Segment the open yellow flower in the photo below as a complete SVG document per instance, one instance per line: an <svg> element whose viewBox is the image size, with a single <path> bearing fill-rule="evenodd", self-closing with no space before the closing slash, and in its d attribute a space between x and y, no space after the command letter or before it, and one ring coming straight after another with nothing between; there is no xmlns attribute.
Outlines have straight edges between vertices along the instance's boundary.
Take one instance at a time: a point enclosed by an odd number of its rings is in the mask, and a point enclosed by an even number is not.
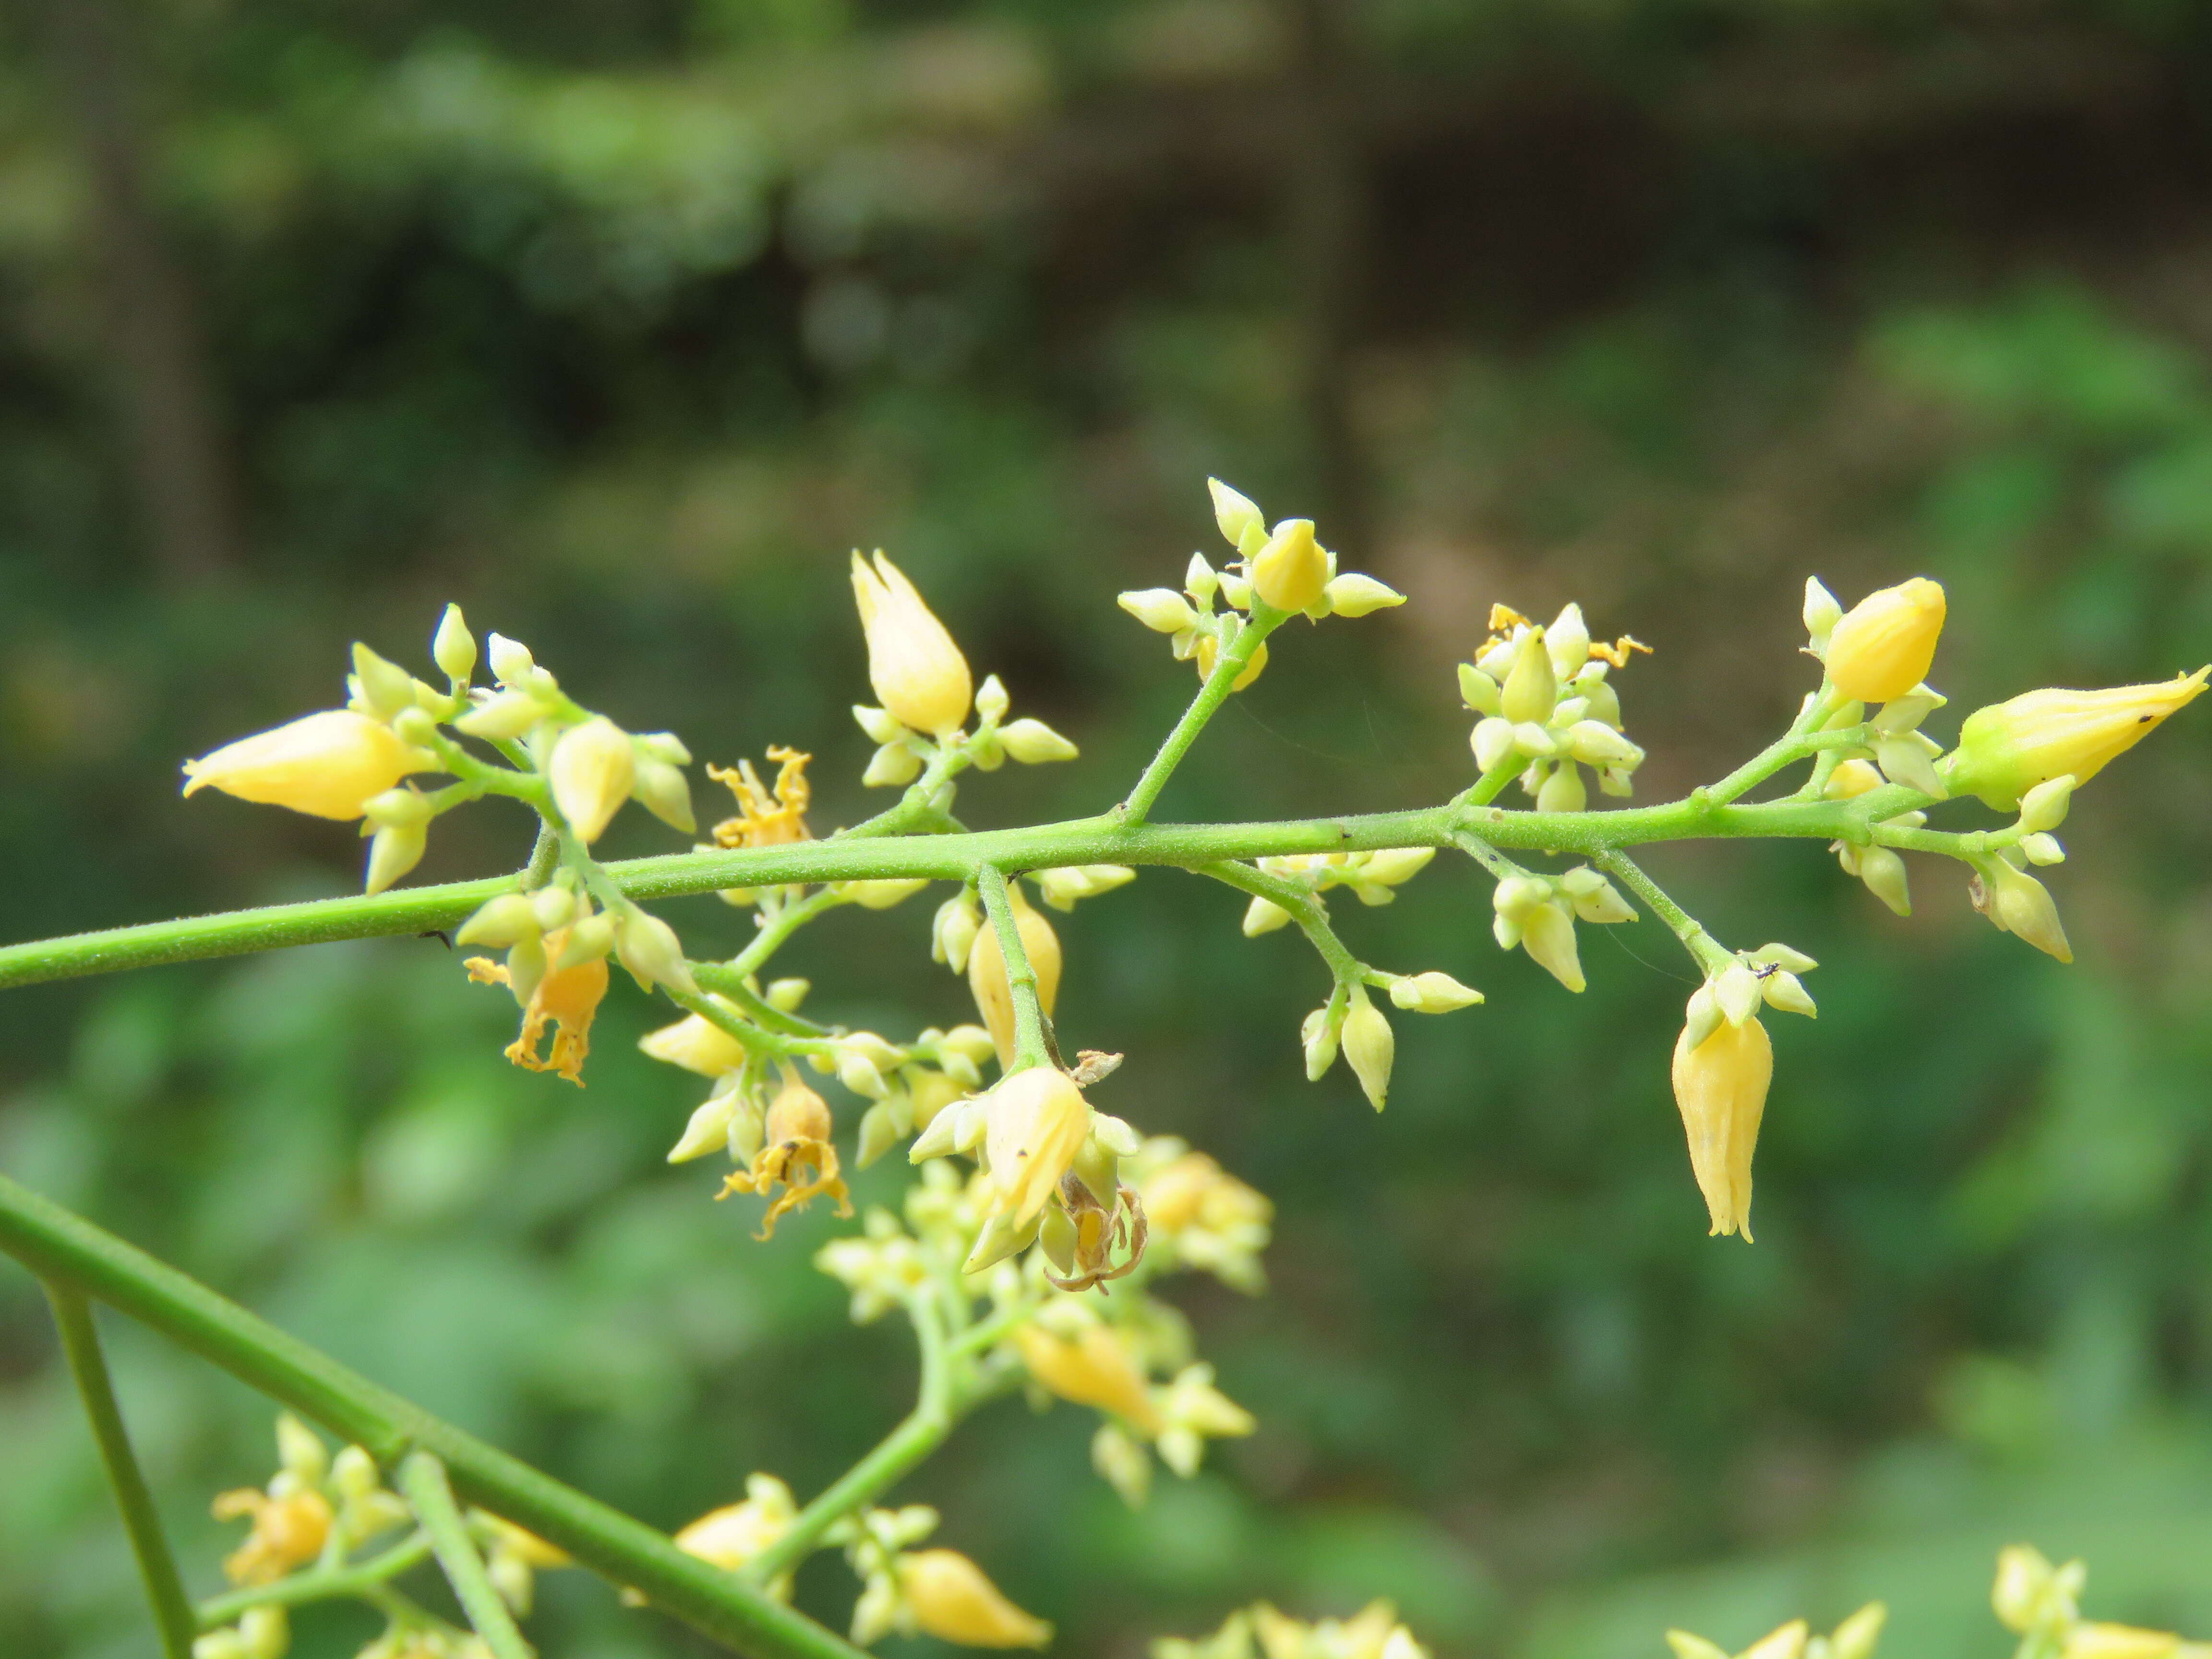
<svg viewBox="0 0 2212 1659"><path fill-rule="evenodd" d="M503 1051L513 1064L534 1071L550 1071L582 1087L581 1070L589 1051L589 1030L610 981L605 957L597 956L567 967L550 967L538 979L525 1003L523 1023L516 1040ZM473 981L514 988L509 969L483 957L471 957L463 964ZM565 927L544 935L544 960L558 963L570 933ZM556 1028L550 1053L540 1055L540 1044L549 1023Z"/></svg>
<svg viewBox="0 0 2212 1659"><path fill-rule="evenodd" d="M749 1168L730 1174L718 1199L736 1192L769 1196L779 1185L785 1190L773 1196L757 1237L763 1241L772 1237L775 1222L790 1211L805 1206L815 1196L827 1194L836 1200L839 1216L853 1215L848 1188L842 1176L837 1152L830 1139L832 1118L825 1102L787 1066L781 1089L766 1112L763 1144Z"/></svg>
<svg viewBox="0 0 2212 1659"><path fill-rule="evenodd" d="M950 635L908 579L881 551L876 552L872 567L856 551L853 556L852 580L868 648L870 679L883 708L908 727L941 737L958 729L967 719L974 685L969 665Z"/></svg>
<svg viewBox="0 0 2212 1659"><path fill-rule="evenodd" d="M716 844L725 848L756 847L788 844L811 838L804 817L811 800L811 786L805 774L811 756L782 745L769 745L766 758L781 766L772 791L765 786L750 760L741 759L734 769L708 766L708 775L728 787L736 799L739 816L718 823L712 832Z"/></svg>
<svg viewBox="0 0 2212 1659"><path fill-rule="evenodd" d="M224 1561L225 1573L234 1583L246 1586L270 1583L320 1556L334 1516L329 1502L313 1488L302 1487L279 1494L251 1488L226 1492L215 1498L210 1512L218 1522L249 1516L252 1528L244 1543Z"/></svg>
<svg viewBox="0 0 2212 1659"><path fill-rule="evenodd" d="M1039 1065L1000 1082L985 1100L986 1129L984 1147L994 1193L992 1213L1006 1215L1015 1228L1025 1227L1051 1199L1091 1130L1091 1109L1072 1079L1055 1067Z"/></svg>
<svg viewBox="0 0 2212 1659"><path fill-rule="evenodd" d="M278 805L307 814L345 822L361 817L368 801L396 786L404 776L436 769L432 757L405 744L383 723L351 710L331 710L310 714L271 730L244 738L184 765L185 797L210 786L246 801Z"/></svg>

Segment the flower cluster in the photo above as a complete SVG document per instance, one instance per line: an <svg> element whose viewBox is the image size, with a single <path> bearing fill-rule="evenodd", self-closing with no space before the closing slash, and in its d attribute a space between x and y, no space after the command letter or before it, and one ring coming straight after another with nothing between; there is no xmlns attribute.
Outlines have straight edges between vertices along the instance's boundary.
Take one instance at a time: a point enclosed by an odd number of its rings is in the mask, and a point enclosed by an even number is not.
<svg viewBox="0 0 2212 1659"><path fill-rule="evenodd" d="M1395 1607L1388 1601L1376 1601L1350 1619L1304 1621L1288 1616L1265 1601L1232 1613L1212 1635L1198 1638L1162 1638L1151 1643L1151 1659L1427 1659L1428 1651L1397 1619Z"/></svg>
<svg viewBox="0 0 2212 1659"><path fill-rule="evenodd" d="M1161 588L1122 592L1118 605L1147 628L1170 636L1175 659L1193 661L1200 681L1210 680L1218 665L1237 649L1247 630L1256 630L1230 690L1240 692L1258 678L1267 663L1266 632L1280 616L1300 613L1316 622L1333 614L1355 618L1404 603L1404 597L1374 578L1357 573L1338 574L1336 555L1318 544L1312 520L1285 519L1270 531L1257 504L1216 478L1209 481L1218 527L1237 556L1226 570L1218 570L1196 551L1191 556L1182 592ZM1217 598L1228 608L1216 614Z"/></svg>
<svg viewBox="0 0 2212 1659"><path fill-rule="evenodd" d="M406 1501L385 1486L374 1460L362 1446L346 1445L333 1455L316 1432L287 1413L275 1425L279 1468L264 1487L227 1491L213 1500L216 1520L246 1519L252 1524L245 1541L224 1561L225 1572L250 1603L234 1622L218 1626L196 1639L193 1659L282 1659L290 1645L286 1605L316 1596L300 1594L299 1574L343 1571L339 1586L323 1594L356 1596L385 1612L388 1626L358 1659L489 1659L482 1639L447 1622L392 1588L390 1582L429 1553L423 1534L403 1534L416 1523ZM480 1510L470 1511L465 1522L494 1587L515 1613L526 1613L532 1601L536 1571L572 1565L565 1554L520 1527ZM381 1550L363 1555L365 1547L380 1543Z"/></svg>
<svg viewBox="0 0 2212 1659"><path fill-rule="evenodd" d="M1469 737L1476 763L1485 780L1516 775L1540 811L1574 812L1587 809L1583 768L1592 770L1603 794L1626 797L1645 752L1624 735L1618 695L1608 678L1609 671L1626 667L1632 653L1650 649L1626 635L1610 646L1592 641L1579 605L1569 604L1547 629L1500 604L1491 610L1489 638L1457 676L1464 704L1481 716Z"/></svg>

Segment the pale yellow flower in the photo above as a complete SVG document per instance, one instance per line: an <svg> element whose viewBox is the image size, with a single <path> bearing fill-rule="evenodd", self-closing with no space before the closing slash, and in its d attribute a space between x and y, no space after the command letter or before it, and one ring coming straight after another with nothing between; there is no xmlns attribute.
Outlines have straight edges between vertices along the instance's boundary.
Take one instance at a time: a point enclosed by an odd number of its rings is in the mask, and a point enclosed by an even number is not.
<svg viewBox="0 0 2212 1659"><path fill-rule="evenodd" d="M2084 690L2051 689L2034 690L1972 713L1963 724L1957 749L1944 768L1944 779L1954 793L1972 793L1997 811L2013 811L2030 788L2067 775L2079 786L2203 692L2212 665L2168 682Z"/></svg>
<svg viewBox="0 0 2212 1659"><path fill-rule="evenodd" d="M370 799L392 788L407 775L435 769L432 757L405 744L382 723L352 710L330 710L310 714L276 728L234 741L199 759L185 763L185 796L210 786L242 799L285 807L301 813L343 821L360 818Z"/></svg>
<svg viewBox="0 0 2212 1659"><path fill-rule="evenodd" d="M902 573L878 550L872 568L856 552L853 555L852 579L869 653L869 676L881 707L903 725L941 738L959 728L967 719L974 687L969 665L952 638Z"/></svg>
<svg viewBox="0 0 2212 1659"><path fill-rule="evenodd" d="M898 1560L900 1588L916 1626L924 1632L959 1645L993 1648L1043 1647L1051 1638L1052 1626L1017 1607L1005 1596L975 1563L959 1553L947 1549L933 1549L902 1555Z"/></svg>
<svg viewBox="0 0 2212 1659"><path fill-rule="evenodd" d="M993 1212L1005 1215L1016 1228L1024 1227L1051 1199L1091 1129L1091 1110L1071 1078L1055 1067L1039 1065L1002 1080L982 1102L986 1115L985 1152L994 1194Z"/></svg>
<svg viewBox="0 0 2212 1659"><path fill-rule="evenodd" d="M1830 680L1845 696L1872 703L1903 697L1927 678L1945 620L1947 604L1943 588L1933 580L1917 577L1866 596L1836 623L1826 644L1825 659Z"/></svg>
<svg viewBox="0 0 2212 1659"><path fill-rule="evenodd" d="M1772 1070L1771 1041L1755 1017L1738 1024L1723 1019L1695 1048L1690 1047L1691 1030L1686 1025L1677 1042L1672 1065L1673 1085L1686 1130L1695 1177L1708 1206L1713 1236L1740 1233L1748 1243L1753 1157Z"/></svg>

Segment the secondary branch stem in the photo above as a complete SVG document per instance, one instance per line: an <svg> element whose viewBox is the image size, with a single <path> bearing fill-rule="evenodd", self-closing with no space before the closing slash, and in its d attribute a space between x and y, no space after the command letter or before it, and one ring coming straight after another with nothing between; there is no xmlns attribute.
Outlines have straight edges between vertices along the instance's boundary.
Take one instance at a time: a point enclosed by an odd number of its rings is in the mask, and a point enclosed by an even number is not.
<svg viewBox="0 0 2212 1659"><path fill-rule="evenodd" d="M124 1423L101 1347L92 1308L81 1290L51 1279L46 1285L67 1363L76 1382L134 1553L152 1609L165 1659L190 1659L198 1624Z"/></svg>

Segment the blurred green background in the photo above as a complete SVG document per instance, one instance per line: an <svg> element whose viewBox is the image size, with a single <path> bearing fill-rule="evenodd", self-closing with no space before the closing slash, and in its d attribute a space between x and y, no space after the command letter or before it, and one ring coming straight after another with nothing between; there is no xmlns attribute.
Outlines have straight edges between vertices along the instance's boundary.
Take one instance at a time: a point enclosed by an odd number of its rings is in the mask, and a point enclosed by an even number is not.
<svg viewBox="0 0 2212 1659"><path fill-rule="evenodd" d="M2029 686L2160 678L2212 655L2212 11L2175 0L37 0L0 18L0 811L10 939L346 889L358 873L346 830L173 788L181 757L336 698L353 638L417 666L441 602L530 642L586 702L723 763L782 741L816 751L820 829L866 814L847 550L882 544L914 574L983 671L1085 746L1075 766L973 780L962 811L984 824L1097 811L1117 796L1193 684L1111 601L1215 547L1201 482L1218 471L1413 596L1401 611L1290 637L1167 795L1170 817L1256 817L1434 802L1470 776L1452 673L1495 599L1653 642L1622 683L1648 799L1718 774L1780 726L1810 678L1795 618L1808 572L1844 596L1921 571L1949 586L1952 713ZM2081 957L2063 969L1974 918L1954 870L1916 863L1920 915L1896 922L1814 846L1680 848L1649 861L1731 944L1784 939L1821 958L1819 1022L1780 1021L1754 1245L1708 1239L1665 1080L1686 969L1656 926L1586 933L1580 1000L1489 940L1487 884L1441 860L1396 907L1343 916L1364 954L1482 985L1488 1007L1401 1026L1399 1080L1379 1121L1343 1075L1303 1084L1295 1031L1322 981L1295 937L1239 938L1240 899L1162 872L1069 920L1063 1030L1130 1057L1100 1104L1210 1148L1280 1206L1268 1297L1174 1290L1260 1431L1132 1517L1086 1468L1087 1414L994 1407L904 1489L1079 1653L1126 1658L1261 1594L1311 1614L1389 1595L1445 1656L1636 1659L1679 1622L1735 1648L1782 1619L1889 1598L1894 1659L2004 1652L1984 1597L1999 1543L2091 1555L2091 1613L2212 1632L2211 725L2193 711L2084 794L2053 881ZM758 1246L704 1174L660 1162L696 1091L629 1049L653 1013L625 989L611 998L586 1093L502 1063L512 1007L416 939L8 993L0 1001L0 1164L432 1407L663 1526L733 1498L754 1468L817 1489L904 1410L911 1361L890 1326L856 1332L808 1257L833 1224L817 1212ZM0 1267L0 1650L15 1659L147 1655L152 1640L33 1285ZM201 1364L116 1328L125 1402L199 1589L217 1583L208 1495L268 1472L267 1408ZM831 1016L896 1031L961 1016L918 901L820 924L788 954ZM644 1659L702 1650L568 1574L534 1625L549 1659ZM495 802L442 823L420 880L514 866L528 825ZM669 908L695 949L744 937L744 915L705 899ZM340 1611L300 1622L307 1659L349 1653L374 1626ZM801 1603L842 1623L850 1582L826 1559L801 1578ZM631 813L612 851L675 844Z"/></svg>

